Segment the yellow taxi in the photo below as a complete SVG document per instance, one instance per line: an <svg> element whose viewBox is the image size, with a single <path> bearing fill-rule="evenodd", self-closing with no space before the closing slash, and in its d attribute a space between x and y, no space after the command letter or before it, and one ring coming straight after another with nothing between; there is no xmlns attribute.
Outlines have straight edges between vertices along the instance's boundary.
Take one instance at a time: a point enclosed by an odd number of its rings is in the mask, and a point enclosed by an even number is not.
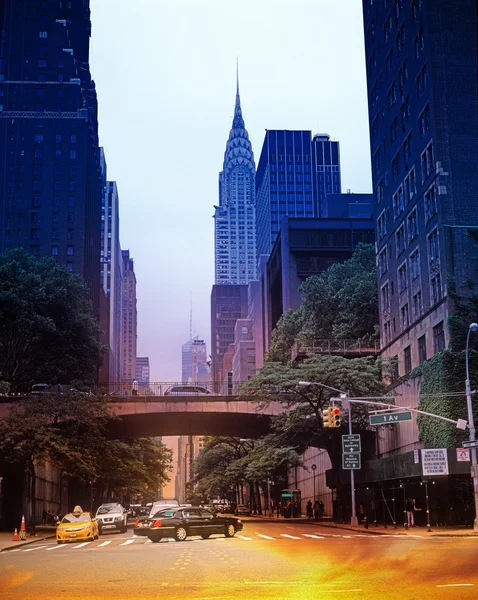
<svg viewBox="0 0 478 600"><path fill-rule="evenodd" d="M97 520L91 513L83 511L80 506L76 506L72 512L65 515L57 525L56 534L57 543L62 544L63 542L80 540L91 541L98 539L99 533Z"/></svg>

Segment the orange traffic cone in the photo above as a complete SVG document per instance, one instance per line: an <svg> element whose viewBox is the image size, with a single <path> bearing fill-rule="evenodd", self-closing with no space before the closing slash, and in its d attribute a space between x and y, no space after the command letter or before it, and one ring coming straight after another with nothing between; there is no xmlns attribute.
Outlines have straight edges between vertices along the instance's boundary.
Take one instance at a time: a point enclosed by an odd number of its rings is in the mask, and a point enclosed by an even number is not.
<svg viewBox="0 0 478 600"><path fill-rule="evenodd" d="M18 535L17 528L15 528L13 538L12 542L13 541L19 541L19 537Z"/></svg>
<svg viewBox="0 0 478 600"><path fill-rule="evenodd" d="M26 540L26 535L25 518L23 514L22 517L22 518L20 530L20 534L19 538L22 540Z"/></svg>

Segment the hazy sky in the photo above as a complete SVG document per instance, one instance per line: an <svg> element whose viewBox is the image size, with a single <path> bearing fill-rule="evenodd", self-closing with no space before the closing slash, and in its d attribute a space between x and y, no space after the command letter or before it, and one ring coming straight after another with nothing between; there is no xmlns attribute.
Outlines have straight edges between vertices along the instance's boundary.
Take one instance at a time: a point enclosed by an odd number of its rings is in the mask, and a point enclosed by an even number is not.
<svg viewBox="0 0 478 600"><path fill-rule="evenodd" d="M150 357L152 381L175 381L181 377L181 344L188 340L190 292L193 297L194 332L206 340L210 351L210 292L214 280L213 205L218 203L218 178L234 111L236 57L239 57L240 87L243 113L258 164L265 129L310 129L315 133L328 133L341 143L342 191L371 192L371 183L361 0L152 0L91 0L92 35L91 42L91 67L97 87L99 106L100 143L105 149L109 180L117 181L120 199L121 245L134 257L138 288L138 355Z"/></svg>

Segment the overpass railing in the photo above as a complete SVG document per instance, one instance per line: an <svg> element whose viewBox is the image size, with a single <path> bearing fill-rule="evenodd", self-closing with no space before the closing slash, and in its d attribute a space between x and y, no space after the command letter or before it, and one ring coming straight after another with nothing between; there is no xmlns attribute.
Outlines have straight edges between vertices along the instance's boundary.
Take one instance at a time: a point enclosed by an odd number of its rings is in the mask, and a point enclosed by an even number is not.
<svg viewBox="0 0 478 600"><path fill-rule="evenodd" d="M176 396L211 396L218 395L225 396L229 395L233 396L238 394L241 387L245 382L234 382L230 381L226 382L185 383L177 382L151 382L147 383L131 381L125 382L110 383L106 386L102 386L101 390L105 395L122 397L129 396L165 396L172 399Z"/></svg>
<svg viewBox="0 0 478 600"><path fill-rule="evenodd" d="M348 357L361 356L373 356L379 354L380 350L380 340L352 340L348 339L342 340L320 339L310 343L303 343L297 340L293 344L291 355L293 361L317 355L332 355Z"/></svg>

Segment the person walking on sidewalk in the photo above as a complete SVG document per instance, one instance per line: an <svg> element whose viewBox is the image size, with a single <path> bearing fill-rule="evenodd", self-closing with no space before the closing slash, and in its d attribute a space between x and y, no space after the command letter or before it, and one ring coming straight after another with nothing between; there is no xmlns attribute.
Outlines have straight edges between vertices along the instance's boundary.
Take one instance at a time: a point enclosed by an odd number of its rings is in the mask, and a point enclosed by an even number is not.
<svg viewBox="0 0 478 600"><path fill-rule="evenodd" d="M407 517L407 523L408 527L413 527L415 526L414 515L414 502L412 498L408 497L406 501L406 505L405 505Z"/></svg>
<svg viewBox="0 0 478 600"><path fill-rule="evenodd" d="M309 500L306 505L306 515L307 519L312 519L313 517L313 513L312 504L311 500Z"/></svg>
<svg viewBox="0 0 478 600"><path fill-rule="evenodd" d="M320 504L318 500L317 499L314 503L313 509L314 511L314 517L315 521L319 521L320 513Z"/></svg>

